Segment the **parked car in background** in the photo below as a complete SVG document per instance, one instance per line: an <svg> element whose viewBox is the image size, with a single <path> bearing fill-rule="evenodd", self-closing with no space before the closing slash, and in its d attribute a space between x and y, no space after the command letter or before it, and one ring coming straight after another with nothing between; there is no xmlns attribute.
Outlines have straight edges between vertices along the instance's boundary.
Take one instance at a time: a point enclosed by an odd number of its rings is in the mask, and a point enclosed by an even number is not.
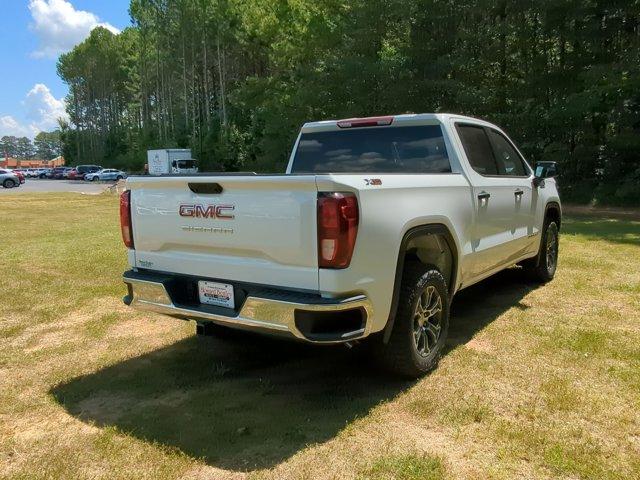
<svg viewBox="0 0 640 480"><path fill-rule="evenodd" d="M86 174L94 173L102 170L102 166L92 165L80 165L69 171L68 178L74 180L83 180Z"/></svg>
<svg viewBox="0 0 640 480"><path fill-rule="evenodd" d="M96 172L87 174L83 177L87 181L109 181L107 180L118 181L127 178L128 175L124 172L120 170L114 169L103 169Z"/></svg>
<svg viewBox="0 0 640 480"><path fill-rule="evenodd" d="M20 184L24 184L26 180L26 178L23 172L21 171L14 171L14 174L18 176L20 183Z"/></svg>
<svg viewBox="0 0 640 480"><path fill-rule="evenodd" d="M63 179L66 172L72 169L65 167L57 167L52 169L52 170L48 176L48 178L55 179Z"/></svg>
<svg viewBox="0 0 640 480"><path fill-rule="evenodd" d="M79 173L76 168L72 168L67 174L67 178L69 178L71 180L82 180L84 176L84 174Z"/></svg>
<svg viewBox="0 0 640 480"><path fill-rule="evenodd" d="M29 168L27 169L26 170L26 177L29 178L36 178L38 169L34 168Z"/></svg>
<svg viewBox="0 0 640 480"><path fill-rule="evenodd" d="M12 169L7 169L7 170L12 172L14 175L18 177L19 181L20 184L24 184L26 180L25 179L25 171L21 169L17 169L11 170Z"/></svg>
<svg viewBox="0 0 640 480"><path fill-rule="evenodd" d="M0 184L5 188L11 188L20 186L21 182L18 176L12 171L8 169L0 169Z"/></svg>
<svg viewBox="0 0 640 480"><path fill-rule="evenodd" d="M41 168L43 169L38 169L38 173L37 178L44 179L48 178L52 170L51 168Z"/></svg>

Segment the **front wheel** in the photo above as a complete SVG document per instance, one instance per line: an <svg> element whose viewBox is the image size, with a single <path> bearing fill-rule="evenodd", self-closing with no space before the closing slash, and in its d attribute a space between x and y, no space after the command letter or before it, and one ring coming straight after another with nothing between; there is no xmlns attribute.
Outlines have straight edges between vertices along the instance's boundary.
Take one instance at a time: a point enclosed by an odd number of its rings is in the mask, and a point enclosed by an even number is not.
<svg viewBox="0 0 640 480"><path fill-rule="evenodd" d="M5 189L12 188L16 186L15 182L11 179L6 179L2 184Z"/></svg>
<svg viewBox="0 0 640 480"><path fill-rule="evenodd" d="M436 367L443 350L448 332L449 318L449 298L446 282L441 272L432 266L427 266L419 262L408 262L405 266L401 288L398 308L388 343L381 346L380 356L385 367L400 375L415 378L425 374Z"/></svg>
<svg viewBox="0 0 640 480"><path fill-rule="evenodd" d="M97 181L100 179L96 176L92 177L91 181Z"/></svg>
<svg viewBox="0 0 640 480"><path fill-rule="evenodd" d="M539 254L538 256L523 263L524 270L536 281L544 283L551 281L554 278L557 268L559 248L559 231L556 222L550 221L545 224L543 229Z"/></svg>

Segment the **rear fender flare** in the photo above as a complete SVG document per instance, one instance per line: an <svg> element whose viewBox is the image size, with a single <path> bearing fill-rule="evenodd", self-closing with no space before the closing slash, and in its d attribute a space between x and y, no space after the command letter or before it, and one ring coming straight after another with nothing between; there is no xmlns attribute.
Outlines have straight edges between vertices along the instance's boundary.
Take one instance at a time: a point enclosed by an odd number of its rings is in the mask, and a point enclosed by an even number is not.
<svg viewBox="0 0 640 480"><path fill-rule="evenodd" d="M388 319L385 327L383 330L383 341L386 345L390 337L398 307L400 291L407 247L411 241L421 236L436 235L442 236L450 249L452 258L451 275L447 280L449 292L449 300L450 302L456 289L457 273L459 262L459 257L457 245L452 234L447 226L443 224L428 224L415 227L406 232L402 240L398 256L394 282L393 295Z"/></svg>
<svg viewBox="0 0 640 480"><path fill-rule="evenodd" d="M562 212L561 207L559 203L554 201L550 201L545 207L543 219L543 229L546 222L550 215L550 211L556 211L558 218L558 229L559 231L561 226ZM542 258L542 243L543 241L542 228L541 231L538 250L538 254L534 258L536 263L534 264L539 265Z"/></svg>

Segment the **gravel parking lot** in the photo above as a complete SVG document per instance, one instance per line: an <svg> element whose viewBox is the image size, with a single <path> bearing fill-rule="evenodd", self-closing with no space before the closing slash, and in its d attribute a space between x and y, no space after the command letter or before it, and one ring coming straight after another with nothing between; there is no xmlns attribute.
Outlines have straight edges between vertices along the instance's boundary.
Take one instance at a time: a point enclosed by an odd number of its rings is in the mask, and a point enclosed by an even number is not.
<svg viewBox="0 0 640 480"><path fill-rule="evenodd" d="M50 180L28 179L20 187L8 189L0 188L0 195L5 194L47 193L52 192L73 192L95 194L102 192L111 183L100 183L79 181L61 180Z"/></svg>

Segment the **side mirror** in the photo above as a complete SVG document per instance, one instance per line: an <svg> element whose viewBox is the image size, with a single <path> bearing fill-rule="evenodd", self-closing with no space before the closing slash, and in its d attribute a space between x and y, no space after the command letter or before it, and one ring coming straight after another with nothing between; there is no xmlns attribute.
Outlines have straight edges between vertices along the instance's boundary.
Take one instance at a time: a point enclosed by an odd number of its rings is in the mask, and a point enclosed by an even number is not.
<svg viewBox="0 0 640 480"><path fill-rule="evenodd" d="M558 171L557 162L547 161L542 162L537 162L535 170L535 177L546 178L556 177Z"/></svg>
<svg viewBox="0 0 640 480"><path fill-rule="evenodd" d="M545 178L537 176L536 175L533 179L532 184L534 188L537 188L544 185Z"/></svg>

